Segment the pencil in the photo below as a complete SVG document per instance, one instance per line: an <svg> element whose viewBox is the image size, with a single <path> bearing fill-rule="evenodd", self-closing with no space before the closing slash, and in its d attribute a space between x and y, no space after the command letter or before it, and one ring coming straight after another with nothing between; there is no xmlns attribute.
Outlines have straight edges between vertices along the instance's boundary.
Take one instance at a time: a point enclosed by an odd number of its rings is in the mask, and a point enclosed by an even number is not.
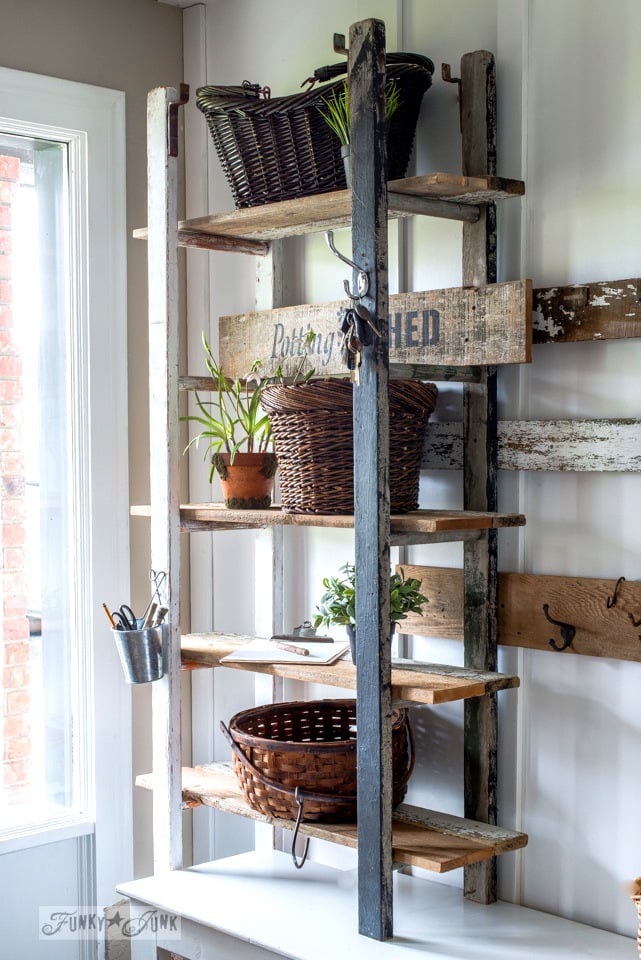
<svg viewBox="0 0 641 960"><path fill-rule="evenodd" d="M116 624L110 611L106 603L104 601L102 605L108 618L111 625L112 629L116 630Z"/></svg>
<svg viewBox="0 0 641 960"><path fill-rule="evenodd" d="M279 648L285 651L297 654L303 656L308 656L310 652L307 648L299 647L281 642L277 642L276 645Z"/></svg>

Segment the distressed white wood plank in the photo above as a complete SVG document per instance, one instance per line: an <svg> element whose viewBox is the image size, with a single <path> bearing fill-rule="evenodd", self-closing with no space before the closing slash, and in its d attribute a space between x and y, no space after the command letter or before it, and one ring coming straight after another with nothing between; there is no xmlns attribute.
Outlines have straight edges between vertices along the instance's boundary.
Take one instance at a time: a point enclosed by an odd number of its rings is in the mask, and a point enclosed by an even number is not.
<svg viewBox="0 0 641 960"><path fill-rule="evenodd" d="M179 595L180 533L178 383L177 364L171 361L178 355L178 307L176 233L177 213L176 195L177 159L168 155L168 105L178 99L177 90L170 88L157 88L148 95L148 213L149 347L150 435L154 440L150 473L151 535L151 564L153 569L167 572L168 640L165 677L153 684L153 764L155 775L153 814L155 871L179 868L182 863L180 717L180 664Z"/></svg>
<svg viewBox="0 0 641 960"><path fill-rule="evenodd" d="M637 472L641 470L641 419L599 419L595 420L498 421L498 469L509 470L620 472ZM461 469L463 460L462 445L462 424L458 422L429 422L423 452L422 469Z"/></svg>

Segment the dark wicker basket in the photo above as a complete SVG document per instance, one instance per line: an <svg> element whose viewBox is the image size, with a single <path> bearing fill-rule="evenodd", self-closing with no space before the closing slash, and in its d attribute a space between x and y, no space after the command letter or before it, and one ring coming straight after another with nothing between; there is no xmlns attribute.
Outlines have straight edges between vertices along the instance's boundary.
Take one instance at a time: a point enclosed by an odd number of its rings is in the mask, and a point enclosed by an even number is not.
<svg viewBox="0 0 641 960"><path fill-rule="evenodd" d="M352 821L356 819L356 700L348 699L268 704L243 711L232 717L228 728L221 722L221 727L232 747L234 768L244 797L252 808L266 815L283 819L295 819L299 811L298 795L302 803L301 819L307 821ZM414 764L414 745L407 709L393 711L392 729L393 807L402 802Z"/></svg>
<svg viewBox="0 0 641 960"><path fill-rule="evenodd" d="M343 78L294 95L263 99L262 94L269 96L269 89L247 82L240 86L203 86L196 91L196 105L205 115L213 141L237 207L247 207L346 188L346 181L339 140L322 118L323 99L342 88ZM393 179L404 177L409 162L422 98L431 83L434 66L429 58L409 53L388 53L386 59L388 80L396 80L401 96L401 104L390 120L388 143L388 178ZM317 69L312 80L329 80L346 71L346 62Z"/></svg>
<svg viewBox="0 0 641 960"><path fill-rule="evenodd" d="M263 409L270 415L280 478L281 508L287 513L351 514L354 510L353 429L353 386L350 380L327 379L292 385L272 385L264 388L261 399ZM435 406L438 392L435 384L393 379L389 384L390 492L392 514L402 514L418 508L420 467L425 431L429 417Z"/></svg>

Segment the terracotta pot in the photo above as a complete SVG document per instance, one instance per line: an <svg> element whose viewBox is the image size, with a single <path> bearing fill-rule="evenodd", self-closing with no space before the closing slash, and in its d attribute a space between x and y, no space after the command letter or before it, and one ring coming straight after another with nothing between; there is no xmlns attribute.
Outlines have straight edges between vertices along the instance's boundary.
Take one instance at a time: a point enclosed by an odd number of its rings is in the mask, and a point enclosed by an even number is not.
<svg viewBox="0 0 641 960"><path fill-rule="evenodd" d="M268 451L263 453L236 453L232 464L230 461L230 455L226 453L215 454L212 459L220 478L225 506L234 509L266 509L271 505L272 495L277 464L276 456Z"/></svg>

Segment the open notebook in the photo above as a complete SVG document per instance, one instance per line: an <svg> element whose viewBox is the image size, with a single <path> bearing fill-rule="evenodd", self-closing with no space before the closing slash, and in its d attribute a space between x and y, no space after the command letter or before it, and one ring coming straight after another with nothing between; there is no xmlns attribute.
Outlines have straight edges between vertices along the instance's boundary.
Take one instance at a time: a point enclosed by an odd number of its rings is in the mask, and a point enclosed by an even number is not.
<svg viewBox="0 0 641 960"><path fill-rule="evenodd" d="M348 641L316 642L301 638L291 642L286 642L284 646L294 646L299 649L305 649L309 651L308 655L304 655L282 648L278 642L267 639L256 638L221 659L220 663L294 663L312 666L332 664L341 658L349 648Z"/></svg>

